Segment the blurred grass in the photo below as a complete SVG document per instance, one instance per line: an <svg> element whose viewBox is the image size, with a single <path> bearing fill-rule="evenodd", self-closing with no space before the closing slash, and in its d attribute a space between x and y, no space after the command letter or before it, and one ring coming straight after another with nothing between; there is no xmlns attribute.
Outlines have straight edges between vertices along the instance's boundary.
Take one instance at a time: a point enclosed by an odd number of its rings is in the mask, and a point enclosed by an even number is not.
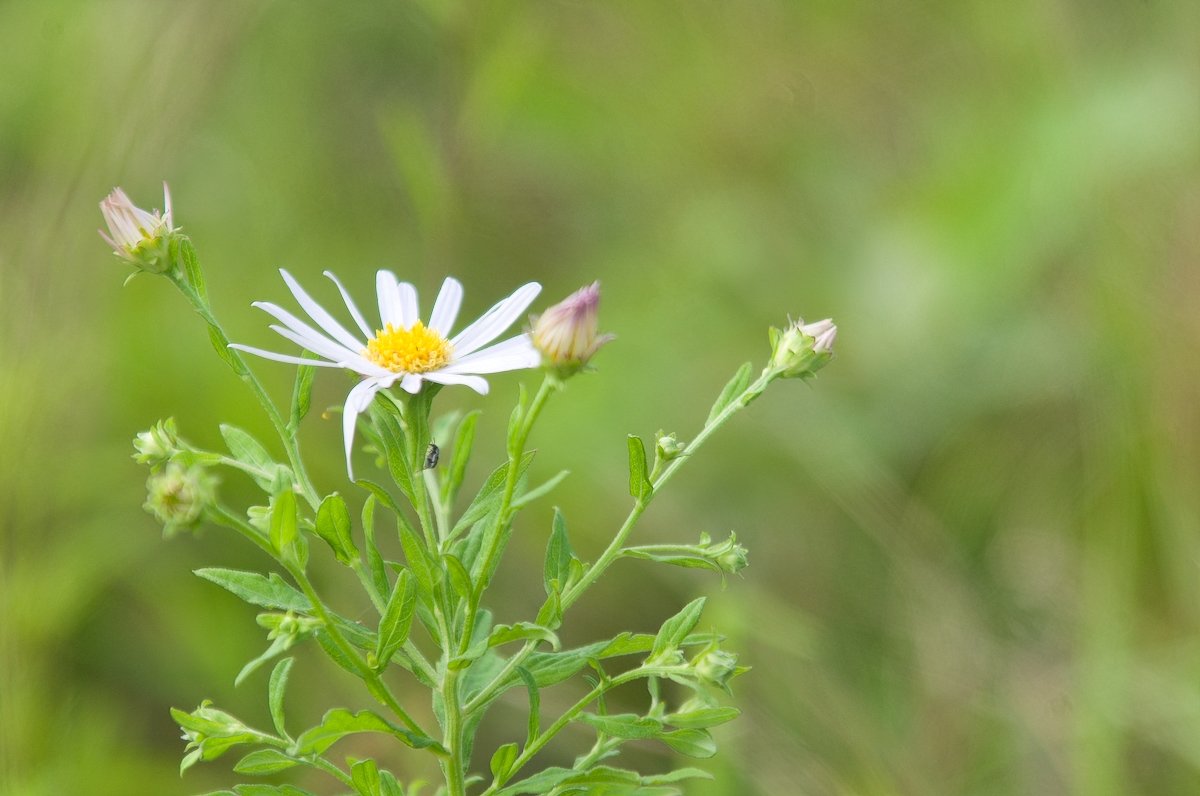
<svg viewBox="0 0 1200 796"><path fill-rule="evenodd" d="M216 445L218 421L267 431L238 383L221 369L195 320L163 284L142 277L121 290L122 270L95 235L98 199L119 183L142 205L157 205L160 180L170 180L179 220L201 249L217 306L236 340L271 341L250 300L284 295L275 269L285 265L307 285L331 267L361 296L375 267L393 267L429 295L447 272L461 277L473 313L527 278L543 281L549 300L598 277L605 287L604 324L620 337L545 415L538 468L575 472L558 494L582 553L595 556L623 512L623 433L696 430L720 384L743 359L764 357L765 327L791 313L840 321L839 357L813 388L780 384L697 459L651 509L641 539L682 540L733 529L752 550L752 567L723 593L711 579L630 562L604 578L567 630L581 641L629 626L649 630L695 591L712 591L711 617L755 669L736 685L744 717L721 731L715 782L688 790L698 794L1190 794L1200 789L1200 592L1197 581L1200 454L1197 260L1200 255L1200 7L1193 3L963 2L456 3L12 0L0 5L0 627L0 793L195 794L229 781L224 761L175 777L181 743L166 711L211 697L240 715L264 718L261 677L234 691L233 674L266 643L245 608L187 573L198 566L259 563L219 533L165 545L140 507L143 472L126 458L133 433L172 413L190 439ZM533 605L550 507L529 511L506 562L499 602L511 621ZM446 392L448 404L484 407L483 450L495 457L517 377L502 376L487 401ZM303 433L319 484L343 486L336 428L313 415ZM329 693L293 694L298 717L354 693L337 672L303 652L297 674L328 684ZM316 400L337 404L344 384L323 373ZM281 397L290 387L287 367L260 368Z"/></svg>

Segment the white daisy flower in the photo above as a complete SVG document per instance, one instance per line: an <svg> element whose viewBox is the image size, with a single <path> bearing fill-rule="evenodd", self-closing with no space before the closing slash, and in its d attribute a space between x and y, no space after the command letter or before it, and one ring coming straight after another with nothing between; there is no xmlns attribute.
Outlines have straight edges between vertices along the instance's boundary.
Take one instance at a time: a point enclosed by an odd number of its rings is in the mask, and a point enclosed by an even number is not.
<svg viewBox="0 0 1200 796"><path fill-rule="evenodd" d="M347 395L343 412L343 430L348 473L352 481L351 452L356 419L368 407L376 392L396 384L409 393L417 394L425 380L445 385L461 384L486 395L489 385L480 375L538 366L541 357L525 333L484 348L521 316L541 290L539 283L526 283L456 335L449 337L461 304L463 288L453 277L445 280L435 302L427 327L420 319L416 287L386 270L377 271L377 291L381 328L373 333L341 282L329 270L324 273L334 282L363 338L356 337L313 300L290 274L281 269L281 274L295 298L320 331L273 303L254 302L281 323L270 328L325 360L312 360L237 344L230 347L269 359L296 364L347 368L365 377Z"/></svg>

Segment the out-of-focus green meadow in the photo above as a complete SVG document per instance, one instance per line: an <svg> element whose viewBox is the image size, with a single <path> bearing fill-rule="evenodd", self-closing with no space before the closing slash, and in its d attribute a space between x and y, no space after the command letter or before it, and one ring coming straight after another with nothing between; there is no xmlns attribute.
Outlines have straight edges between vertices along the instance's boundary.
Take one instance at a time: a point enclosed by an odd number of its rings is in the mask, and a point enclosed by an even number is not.
<svg viewBox="0 0 1200 796"><path fill-rule="evenodd" d="M839 322L838 357L812 386L781 382L717 437L652 506L638 541L683 541L734 530L751 551L751 567L722 590L715 576L640 562L620 563L567 619L567 642L589 641L628 627L649 632L698 592L712 595L705 621L725 631L752 671L734 683L743 718L719 729L713 781L687 789L702 796L1200 793L1200 3L935 0L924 2L348 2L11 0L0 4L0 787L5 796L191 794L230 784L232 756L176 776L183 743L166 709L206 699L265 724L265 672L234 690L234 674L267 644L250 608L189 572L199 566L266 566L258 554L220 530L166 542L141 506L145 472L129 458L134 433L171 414L189 439L216 447L222 420L270 436L249 394L213 355L202 326L165 281L142 276L121 289L126 270L97 237L98 201L118 183L142 206L161 206L161 180L170 181L177 220L200 248L216 307L237 341L279 347L254 299L290 302L276 269L285 266L332 307L340 303L319 272L332 268L369 305L375 268L391 267L430 297L446 273L466 284L465 318L531 278L547 286L539 307L598 277L603 283L602 325L620 336L549 408L536 434L538 474L575 473L552 498L523 515L493 599L508 622L535 612L551 502L563 506L581 555L595 557L627 511L624 434L695 433L723 382L744 359L765 360L767 325L831 315ZM327 705L363 699L315 648L300 648L290 710L313 721ZM487 398L447 389L439 406L485 409L475 479L501 456L504 423L522 375L500 374ZM320 488L346 490L338 424L313 413L302 431ZM498 704L484 741L525 722L523 701ZM349 382L323 370L315 403L337 405ZM285 401L294 369L263 361L258 370ZM377 748L400 775L429 774L390 748ZM250 497L233 474L223 484L232 501ZM342 575L318 572L335 604ZM645 747L638 760L662 768L661 749Z"/></svg>

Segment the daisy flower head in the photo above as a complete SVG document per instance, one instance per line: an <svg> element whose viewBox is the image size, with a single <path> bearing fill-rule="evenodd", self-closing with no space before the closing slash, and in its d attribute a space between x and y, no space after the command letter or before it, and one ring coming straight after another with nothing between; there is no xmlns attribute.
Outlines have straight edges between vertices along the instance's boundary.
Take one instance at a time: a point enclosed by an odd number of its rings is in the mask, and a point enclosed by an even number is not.
<svg viewBox="0 0 1200 796"><path fill-rule="evenodd" d="M254 302L280 323L269 328L322 359L308 359L233 343L230 347L275 361L349 369L363 377L348 393L343 409L343 431L348 473L352 481L351 451L356 421L378 391L398 384L406 393L417 394L425 381L446 385L462 384L484 395L489 385L481 375L538 366L541 357L525 333L488 345L522 315L541 290L539 283L526 283L455 335L450 335L461 306L463 287L456 279L446 278L434 303L427 326L421 319L416 288L385 269L377 272L376 281L380 324L374 333L338 278L328 270L324 274L335 283L361 336L350 331L319 305L287 271L280 269L286 285L316 328L274 303Z"/></svg>
<svg viewBox="0 0 1200 796"><path fill-rule="evenodd" d="M173 226L172 206L168 187L164 181L164 211L149 212L134 205L122 188L116 187L99 205L109 233L99 230L99 234L118 256L145 271L153 273L162 273L170 268L169 249L170 238L180 230Z"/></svg>

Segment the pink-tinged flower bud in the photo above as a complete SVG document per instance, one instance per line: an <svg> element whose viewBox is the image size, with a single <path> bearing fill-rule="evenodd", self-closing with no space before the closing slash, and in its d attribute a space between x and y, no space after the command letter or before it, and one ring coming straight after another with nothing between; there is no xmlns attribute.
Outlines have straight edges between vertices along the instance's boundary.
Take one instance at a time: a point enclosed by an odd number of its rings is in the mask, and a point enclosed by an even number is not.
<svg viewBox="0 0 1200 796"><path fill-rule="evenodd" d="M812 376L833 357L833 345L837 336L837 327L830 318L805 325L802 320L796 321L785 330L771 329L772 355L769 367L782 378L807 378Z"/></svg>
<svg viewBox="0 0 1200 796"><path fill-rule="evenodd" d="M582 369L599 348L615 338L610 334L598 334L597 310L600 298L599 281L575 292L534 319L531 337L534 346L543 355L543 364L558 371L561 376L568 376Z"/></svg>
<svg viewBox="0 0 1200 796"><path fill-rule="evenodd" d="M121 188L115 188L99 205L108 229L108 235L102 229L99 234L112 248L115 254L131 263L141 270L152 273L164 273L173 266L169 253L171 240L178 230L173 224L171 201L168 188L164 182L164 211L148 212L134 205Z"/></svg>

